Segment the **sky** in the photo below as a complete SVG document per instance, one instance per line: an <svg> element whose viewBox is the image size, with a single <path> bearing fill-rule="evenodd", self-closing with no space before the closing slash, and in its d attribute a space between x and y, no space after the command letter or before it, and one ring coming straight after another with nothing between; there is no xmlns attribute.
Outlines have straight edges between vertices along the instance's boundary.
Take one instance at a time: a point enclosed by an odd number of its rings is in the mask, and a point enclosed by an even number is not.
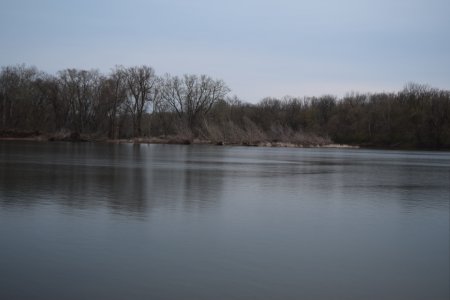
<svg viewBox="0 0 450 300"><path fill-rule="evenodd" d="M349 92L387 92L401 90L407 82L421 83L444 89L450 89L450 0L317 0L313 1L291 0L100 0L0 0L0 67L25 63L50 73L67 68L94 69L107 73L116 65L150 65L159 75L205 74L225 81L234 95L247 102L256 102L265 97L337 95L342 96Z"/></svg>

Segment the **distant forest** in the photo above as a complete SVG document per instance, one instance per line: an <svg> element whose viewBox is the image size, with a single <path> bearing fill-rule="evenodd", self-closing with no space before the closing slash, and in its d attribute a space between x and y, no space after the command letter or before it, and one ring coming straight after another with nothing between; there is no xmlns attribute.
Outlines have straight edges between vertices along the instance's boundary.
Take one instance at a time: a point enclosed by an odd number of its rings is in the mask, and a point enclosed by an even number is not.
<svg viewBox="0 0 450 300"><path fill-rule="evenodd" d="M426 85L410 83L397 93L349 94L341 98L330 95L318 97L303 97L265 98L256 104L247 103L234 96L229 96L230 90L224 82L205 75L158 76L150 66L124 67L118 66L106 75L96 70L65 69L53 75L25 65L1 67L0 76L0 137L23 136L30 134L43 134L55 139L63 139L68 136L96 139L167 138L187 142L197 139L223 144L257 145L261 143L288 143L302 145L322 145L328 143L341 143L372 147L450 149L450 91L432 88Z"/></svg>

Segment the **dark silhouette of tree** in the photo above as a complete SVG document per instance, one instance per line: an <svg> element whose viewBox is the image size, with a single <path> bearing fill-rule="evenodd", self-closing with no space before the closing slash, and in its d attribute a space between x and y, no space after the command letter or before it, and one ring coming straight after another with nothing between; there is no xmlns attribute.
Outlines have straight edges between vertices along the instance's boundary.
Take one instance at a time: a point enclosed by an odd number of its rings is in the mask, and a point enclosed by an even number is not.
<svg viewBox="0 0 450 300"><path fill-rule="evenodd" d="M63 101L69 104L69 116L72 125L72 129L80 133L89 132L94 128L93 121L95 117L95 107L98 101L102 78L99 72L95 70L88 71L84 70L68 69L59 72L59 80L61 97Z"/></svg>
<svg viewBox="0 0 450 300"><path fill-rule="evenodd" d="M97 115L98 119L97 123L106 123L106 131L109 138L114 139L119 137L119 124L124 115L125 115L126 109L125 103L127 99L126 74L116 67L109 76L102 81L100 89L100 93L98 111Z"/></svg>
<svg viewBox="0 0 450 300"><path fill-rule="evenodd" d="M159 80L152 68L148 66L141 66L139 67L119 68L118 71L124 79L127 93L127 98L125 102L129 112L131 115L133 123L133 136L136 137L142 136L142 117L147 107L147 103L154 101L158 97L159 91L158 87Z"/></svg>
<svg viewBox="0 0 450 300"><path fill-rule="evenodd" d="M167 103L167 107L171 109L181 120L185 121L188 127L193 131L205 117L212 108L219 100L223 100L229 91L229 89L223 81L219 80L215 80L205 75L198 76L194 75L185 75L181 78L176 76L174 78L168 75L163 79L162 94L162 99Z"/></svg>
<svg viewBox="0 0 450 300"><path fill-rule="evenodd" d="M29 130L31 126L28 122L30 119L34 106L39 105L36 102L36 90L33 83L41 75L37 69L33 67L27 67L24 65L19 65L17 66L10 66L2 68L0 79L0 93L1 127L5 129L8 128L22 128Z"/></svg>

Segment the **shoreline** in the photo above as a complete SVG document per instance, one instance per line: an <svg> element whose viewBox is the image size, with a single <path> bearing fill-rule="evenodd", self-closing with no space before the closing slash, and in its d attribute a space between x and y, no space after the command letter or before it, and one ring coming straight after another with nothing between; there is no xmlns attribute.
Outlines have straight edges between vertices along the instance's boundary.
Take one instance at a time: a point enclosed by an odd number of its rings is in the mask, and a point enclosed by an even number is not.
<svg viewBox="0 0 450 300"><path fill-rule="evenodd" d="M132 139L110 139L105 141L106 143L123 144L164 144L193 145L203 145L226 146L232 146L255 147L263 147L286 148L336 148L357 149L361 147L356 145L339 144L335 143L325 144L299 144L288 142L258 142L250 143L246 142L238 143L229 143L221 141L217 142L206 140L195 139L191 141L189 140L175 140L171 139L151 138L136 138Z"/></svg>
<svg viewBox="0 0 450 300"><path fill-rule="evenodd" d="M160 138L155 137L149 138L114 139L100 138L93 138L78 136L74 137L56 138L52 136L44 135L39 135L37 136L32 136L20 137L16 136L0 137L0 141L19 141L42 142L87 142L113 144L150 144L199 145L228 146L259 147L288 148L324 148L347 149L357 149L362 148L358 145L353 145L333 143L325 144L299 143L272 141L273 142L266 141L248 142L244 141L240 143L230 143L222 141L214 141L198 139L182 139L174 137Z"/></svg>
<svg viewBox="0 0 450 300"><path fill-rule="evenodd" d="M60 142L85 143L85 142L111 144L151 144L174 145L199 145L224 146L252 147L283 148L289 148L332 149L364 149L401 151L421 151L444 152L450 152L450 148L425 148L406 146L364 145L366 144L357 145L333 143L325 144L299 144L287 142L259 142L249 143L245 142L241 143L235 143L217 142L197 139L189 140L162 138L143 138L121 139L92 138L66 139L55 139L45 136L28 137L0 137L0 141L23 141L43 143Z"/></svg>
<svg viewBox="0 0 450 300"><path fill-rule="evenodd" d="M329 142L331 143L317 143L309 142L301 143L274 141L245 141L234 143L230 142L206 140L197 138L193 139L184 138L176 136L142 138L116 139L109 139L105 137L95 137L87 135L74 134L62 135L33 132L25 133L0 135L0 141L18 141L41 142L67 142L80 143L85 142L113 144L159 144L194 145L232 146L253 147L293 148L317 148L340 149L367 149L421 151L440 151L449 152L450 148L437 148L417 147L409 145L401 145L397 144L389 146L387 145L361 144L344 144Z"/></svg>

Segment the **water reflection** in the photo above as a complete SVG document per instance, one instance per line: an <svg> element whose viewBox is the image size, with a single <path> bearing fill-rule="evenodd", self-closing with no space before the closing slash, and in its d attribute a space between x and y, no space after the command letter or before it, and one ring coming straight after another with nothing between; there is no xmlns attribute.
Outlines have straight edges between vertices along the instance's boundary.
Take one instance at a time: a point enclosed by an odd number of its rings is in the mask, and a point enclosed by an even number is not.
<svg viewBox="0 0 450 300"><path fill-rule="evenodd" d="M0 299L35 299L37 294L46 299L365 299L448 299L449 208L450 154L444 153L314 149L285 149L159 145L122 145L0 142L0 287Z"/></svg>
<svg viewBox="0 0 450 300"><path fill-rule="evenodd" d="M102 206L110 208L113 212L145 215L150 210L160 207L175 209L201 209L214 207L220 201L224 181L234 177L256 184L260 187L269 186L282 193L282 189L303 192L319 191L329 197L351 193L369 201L374 199L363 195L377 194L378 201L396 201L408 208L424 206L448 205L449 181L450 168L448 156L442 155L438 161L434 154L426 155L420 153L415 156L409 153L399 155L394 152L380 157L378 152L303 151L287 151L283 149L252 149L157 145L104 145L59 143L49 144L21 143L2 143L0 157L0 206L30 206L42 203L51 203L79 209Z"/></svg>
<svg viewBox="0 0 450 300"><path fill-rule="evenodd" d="M218 165L211 169L194 166L189 162L201 159L199 153L186 146L170 146L169 151L164 150L168 146L136 145L47 144L2 144L0 160L0 206L30 206L45 203L63 205L68 208L85 209L101 206L106 206L116 213L145 215L149 210L160 207L167 207L173 209L200 209L215 206L220 198L223 169ZM216 159L221 160L220 155L216 155Z"/></svg>
<svg viewBox="0 0 450 300"><path fill-rule="evenodd" d="M134 214L142 215L146 212L147 208L152 206L153 200L150 196L149 198L146 191L148 187L147 183L148 179L151 175L146 172L142 166L143 161L139 145L133 145L130 150L130 167L124 167L119 163L114 164L106 169L109 174L105 174L98 183L104 190L104 200L106 204L113 212L118 213L124 212Z"/></svg>

